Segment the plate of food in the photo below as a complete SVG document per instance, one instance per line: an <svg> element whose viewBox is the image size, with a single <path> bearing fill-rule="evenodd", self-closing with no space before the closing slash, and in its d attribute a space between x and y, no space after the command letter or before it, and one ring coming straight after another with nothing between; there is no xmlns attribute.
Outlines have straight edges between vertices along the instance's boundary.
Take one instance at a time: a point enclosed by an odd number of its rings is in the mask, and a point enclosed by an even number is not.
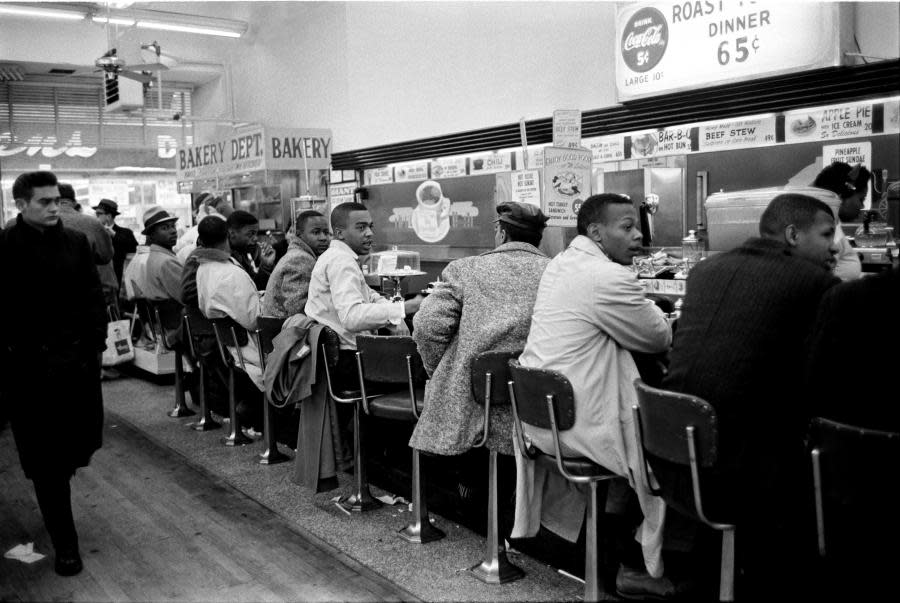
<svg viewBox="0 0 900 603"><path fill-rule="evenodd" d="M572 196L580 193L582 182L581 183L582 178L578 174L571 172L561 172L552 178L552 185L555 190L561 194L569 196Z"/></svg>
<svg viewBox="0 0 900 603"><path fill-rule="evenodd" d="M810 116L808 115L804 118L799 118L792 121L790 126L793 133L799 135L805 135L813 131L816 126L816 121Z"/></svg>

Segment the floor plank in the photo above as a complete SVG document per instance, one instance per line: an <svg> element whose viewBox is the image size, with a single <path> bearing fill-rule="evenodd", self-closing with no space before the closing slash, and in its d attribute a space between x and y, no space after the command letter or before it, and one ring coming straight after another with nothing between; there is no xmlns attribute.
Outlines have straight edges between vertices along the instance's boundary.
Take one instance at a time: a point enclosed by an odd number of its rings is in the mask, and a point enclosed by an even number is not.
<svg viewBox="0 0 900 603"><path fill-rule="evenodd" d="M30 565L0 557L0 600L5 601L280 601L284 600L345 601L413 600L411 595L365 567L348 565L343 555L303 536L302 531L259 503L204 472L179 455L154 444L133 428L120 424L113 428L107 425L104 448L94 456L91 466L78 472L72 483L73 507L86 569L77 577L61 578L52 571L52 549L44 529L30 482L22 475L9 429L0 434L0 547L4 552L21 542L34 541L36 550L49 556Z"/></svg>

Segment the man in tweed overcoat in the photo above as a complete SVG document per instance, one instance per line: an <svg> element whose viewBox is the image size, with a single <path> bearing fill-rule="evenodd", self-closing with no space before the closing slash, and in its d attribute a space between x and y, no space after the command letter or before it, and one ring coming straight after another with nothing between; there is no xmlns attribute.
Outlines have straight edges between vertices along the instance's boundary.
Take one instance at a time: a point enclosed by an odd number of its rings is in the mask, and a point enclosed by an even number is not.
<svg viewBox="0 0 900 603"><path fill-rule="evenodd" d="M442 455L464 454L478 440L483 428L483 408L473 400L471 384L471 369L474 358L485 350L521 350L527 338L539 282L549 258L537 249L547 219L536 206L518 203L503 203L498 206L495 233L496 249L482 254L453 261L444 270L433 294L425 299L413 320L413 335L430 379L426 386L424 408L410 441L412 448ZM489 446L507 454L512 454L510 413L508 407L492 409Z"/></svg>

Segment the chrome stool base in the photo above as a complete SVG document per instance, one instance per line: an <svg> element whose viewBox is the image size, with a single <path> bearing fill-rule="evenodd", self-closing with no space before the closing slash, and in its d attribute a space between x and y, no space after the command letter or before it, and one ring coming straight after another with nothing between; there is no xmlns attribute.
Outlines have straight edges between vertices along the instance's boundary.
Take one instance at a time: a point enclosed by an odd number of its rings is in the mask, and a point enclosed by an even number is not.
<svg viewBox="0 0 900 603"><path fill-rule="evenodd" d="M505 551L501 551L492 563L485 561L480 564L468 569L467 572L473 577L485 583L492 584L502 584L515 581L525 576L525 572L522 569L510 562Z"/></svg>
<svg viewBox="0 0 900 603"><path fill-rule="evenodd" d="M185 405L186 406L177 406L167 413L168 416L174 418L180 418L192 416L196 416L196 412L191 409Z"/></svg>
<svg viewBox="0 0 900 603"><path fill-rule="evenodd" d="M398 532L398 535L406 541L417 544L423 544L443 539L446 535L443 531L433 526L427 519L425 522L410 524Z"/></svg>
<svg viewBox="0 0 900 603"><path fill-rule="evenodd" d="M259 455L260 458L258 463L262 465L272 465L284 462L290 460L290 457L279 451L276 447L272 447Z"/></svg>
<svg viewBox="0 0 900 603"><path fill-rule="evenodd" d="M383 503L372 496L366 488L362 493L358 493L338 501L338 504L347 511L358 513L370 511L382 507Z"/></svg>
<svg viewBox="0 0 900 603"><path fill-rule="evenodd" d="M253 442L254 440L246 436L240 431L233 431L228 436L221 438L220 442L225 446L228 447L242 446Z"/></svg>
<svg viewBox="0 0 900 603"><path fill-rule="evenodd" d="M205 431L209 431L221 428L221 424L208 417L201 417L198 421L192 422L187 424L187 427L193 430L202 432Z"/></svg>

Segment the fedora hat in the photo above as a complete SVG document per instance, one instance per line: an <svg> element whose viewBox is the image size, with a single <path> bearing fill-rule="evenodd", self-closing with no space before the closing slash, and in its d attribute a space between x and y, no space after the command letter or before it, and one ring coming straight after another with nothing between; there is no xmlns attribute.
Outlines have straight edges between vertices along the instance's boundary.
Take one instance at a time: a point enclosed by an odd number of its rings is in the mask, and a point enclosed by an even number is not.
<svg viewBox="0 0 900 603"><path fill-rule="evenodd" d="M108 199L101 199L97 206L91 208L95 211L102 211L111 215L116 216L120 214L118 210L118 206L116 202Z"/></svg>
<svg viewBox="0 0 900 603"><path fill-rule="evenodd" d="M160 206L150 206L143 214L143 221L144 227L142 234L147 235L152 228L159 224L167 222L173 222L177 220L178 216L172 216Z"/></svg>

